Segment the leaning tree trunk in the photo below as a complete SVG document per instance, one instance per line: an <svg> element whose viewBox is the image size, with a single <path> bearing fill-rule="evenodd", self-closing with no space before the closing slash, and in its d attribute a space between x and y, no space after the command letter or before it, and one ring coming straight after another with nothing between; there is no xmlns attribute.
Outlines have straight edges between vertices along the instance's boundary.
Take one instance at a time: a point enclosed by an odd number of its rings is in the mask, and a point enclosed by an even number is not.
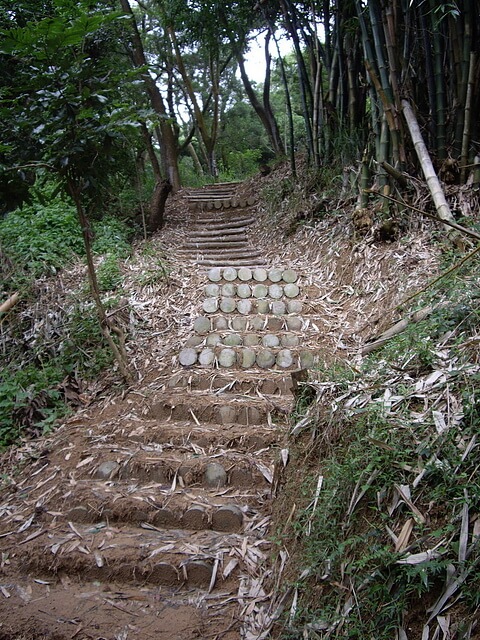
<svg viewBox="0 0 480 640"><path fill-rule="evenodd" d="M152 77L149 72L143 45L134 15L130 5L129 0L120 0L123 11L131 20L131 39L133 47L132 54L133 65L138 68L142 69L142 78L152 106L154 110L159 116L160 123L159 126L162 149L161 148L162 160L167 178L171 183L175 192L180 188L180 177L178 165L177 145L174 133L171 125L169 121L162 95L155 81Z"/></svg>
<svg viewBox="0 0 480 640"><path fill-rule="evenodd" d="M124 335L122 330L116 326L108 319L100 294L93 258L91 243L92 234L89 221L85 213L81 200L80 189L74 176L68 174L66 175L68 191L74 202L76 209L79 222L81 227L86 255L88 278L91 291L98 317L101 331L109 346L118 364L120 372L125 381L129 383L133 380L127 365L127 358L124 346ZM112 332L118 336L119 340L119 345L116 344L112 336Z"/></svg>
<svg viewBox="0 0 480 640"><path fill-rule="evenodd" d="M418 158L437 211L439 218L443 220L454 222L454 219L435 171L426 147L424 143L418 123L411 107L407 100L402 100L402 108ZM449 232L451 227L448 227Z"/></svg>

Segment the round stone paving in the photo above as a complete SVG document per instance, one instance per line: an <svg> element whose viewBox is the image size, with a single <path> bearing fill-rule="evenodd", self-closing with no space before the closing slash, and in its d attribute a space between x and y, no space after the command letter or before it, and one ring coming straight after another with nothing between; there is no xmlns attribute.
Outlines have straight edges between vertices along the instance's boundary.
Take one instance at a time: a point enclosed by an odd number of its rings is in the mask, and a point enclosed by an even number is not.
<svg viewBox="0 0 480 640"><path fill-rule="evenodd" d="M215 355L213 349L207 348L208 349L203 349L200 353L198 357L199 364L203 366L209 366L213 363L215 359Z"/></svg>
<svg viewBox="0 0 480 640"><path fill-rule="evenodd" d="M238 363L242 368L247 369L253 367L255 363L256 357L255 352L251 349L243 348L238 355Z"/></svg>
<svg viewBox="0 0 480 640"><path fill-rule="evenodd" d="M231 347L235 346L239 346L241 345L243 341L241 336L237 334L229 334L223 338L223 345Z"/></svg>
<svg viewBox="0 0 480 640"><path fill-rule="evenodd" d="M220 306L221 311L225 313L230 313L234 311L236 307L236 303L234 299L232 298L225 297L221 299Z"/></svg>
<svg viewBox="0 0 480 640"><path fill-rule="evenodd" d="M218 307L218 300L215 298L209 298L203 301L203 310L207 313L214 313L217 311Z"/></svg>
<svg viewBox="0 0 480 640"><path fill-rule="evenodd" d="M281 281L282 277L282 270L280 269L271 269L268 274L268 277L271 282L276 283Z"/></svg>
<svg viewBox="0 0 480 640"><path fill-rule="evenodd" d="M287 326L289 330L294 331L299 331L302 329L303 325L302 319L298 317L287 317L286 322L287 320Z"/></svg>
<svg viewBox="0 0 480 640"><path fill-rule="evenodd" d="M270 304L268 300L258 300L256 303L256 307L257 313L264 314L265 314L269 313L270 309Z"/></svg>
<svg viewBox="0 0 480 640"><path fill-rule="evenodd" d="M276 315L284 315L286 311L286 306L284 302L280 300L275 300L272 302L271 309L273 314Z"/></svg>
<svg viewBox="0 0 480 640"><path fill-rule="evenodd" d="M211 329L211 323L210 319L204 316L200 316L195 319L194 324L194 330L197 334L202 335L206 335Z"/></svg>
<svg viewBox="0 0 480 640"><path fill-rule="evenodd" d="M265 350L260 351L257 355L256 361L258 366L265 369L272 367L275 363L275 355L270 351L265 349Z"/></svg>
<svg viewBox="0 0 480 640"><path fill-rule="evenodd" d="M263 330L265 327L266 322L265 318L258 316L254 316L250 321L251 327L253 330L258 331Z"/></svg>
<svg viewBox="0 0 480 640"><path fill-rule="evenodd" d="M315 363L315 359L314 354L310 351L304 350L300 352L300 364L301 368L313 368Z"/></svg>
<svg viewBox="0 0 480 640"><path fill-rule="evenodd" d="M276 362L279 367L284 368L290 368L293 364L293 357L291 351L287 349L282 349L284 350L279 351L276 358Z"/></svg>
<svg viewBox="0 0 480 640"><path fill-rule="evenodd" d="M258 284L253 287L253 296L258 299L260 298L264 298L267 296L268 292L268 287L262 284Z"/></svg>
<svg viewBox="0 0 480 640"><path fill-rule="evenodd" d="M220 353L218 357L218 361L220 366L225 368L229 368L233 367L236 361L236 353L233 349L229 348L225 348L220 351Z"/></svg>
<svg viewBox="0 0 480 640"><path fill-rule="evenodd" d="M258 334L252 333L248 333L250 334L245 334L243 338L243 342L246 347L258 345L260 341L260 337Z"/></svg>
<svg viewBox="0 0 480 640"><path fill-rule="evenodd" d="M267 273L265 269L261 268L256 268L253 272L253 279L257 281L258 282L262 282L266 280L267 278Z"/></svg>
<svg viewBox="0 0 480 640"><path fill-rule="evenodd" d="M294 298L298 296L299 294L299 288L296 284L290 283L285 285L284 289L285 295L289 298Z"/></svg>
<svg viewBox="0 0 480 640"><path fill-rule="evenodd" d="M232 329L235 331L245 331L247 327L247 320L245 317L237 316L232 319Z"/></svg>
<svg viewBox="0 0 480 640"><path fill-rule="evenodd" d="M238 301L237 306L238 312L243 315L247 315L251 313L252 305L251 300L249 299L242 299Z"/></svg>
<svg viewBox="0 0 480 640"><path fill-rule="evenodd" d="M205 286L205 295L210 298L217 297L219 294L220 289L219 285L218 285L214 283L210 283Z"/></svg>
<svg viewBox="0 0 480 640"><path fill-rule="evenodd" d="M212 528L216 531L233 532L238 531L242 528L243 522L243 514L239 507L235 505L223 505L214 512L212 516Z"/></svg>
<svg viewBox="0 0 480 640"><path fill-rule="evenodd" d="M282 276L283 280L287 283L293 283L297 281L298 277L297 272L292 269L288 269L284 271L283 270Z"/></svg>
<svg viewBox="0 0 480 640"><path fill-rule="evenodd" d="M264 347L270 348L274 348L279 346L279 341L280 343L278 336L277 336L273 334L266 334L262 339L262 343Z"/></svg>
<svg viewBox="0 0 480 640"><path fill-rule="evenodd" d="M249 285L245 283L242 283L238 285L237 290L237 294L240 298L245 299L250 297L252 293L251 289Z"/></svg>
<svg viewBox="0 0 480 640"><path fill-rule="evenodd" d="M207 336L206 343L209 347L215 346L221 343L221 338L220 334L216 333L211 333L211 334Z"/></svg>
<svg viewBox="0 0 480 640"><path fill-rule="evenodd" d="M228 319L222 316L218 316L220 317L215 318L214 325L215 325L215 329L218 330L222 331L228 329Z"/></svg>
<svg viewBox="0 0 480 640"><path fill-rule="evenodd" d="M192 336L190 336L185 343L185 347L195 347L199 346L203 343L204 339L204 337L196 335ZM207 337L207 341L208 343L208 339Z"/></svg>
<svg viewBox="0 0 480 640"><path fill-rule="evenodd" d="M274 284L269 287L268 291L271 298L279 300L283 295L283 287L277 284Z"/></svg>
<svg viewBox="0 0 480 640"><path fill-rule="evenodd" d="M299 336L295 334L284 334L281 339L281 345L284 347L289 348L298 346L300 341Z"/></svg>
<svg viewBox="0 0 480 640"><path fill-rule="evenodd" d="M250 268L246 267L241 267L238 271L238 278L242 281L247 281L252 279L252 272Z"/></svg>
<svg viewBox="0 0 480 640"><path fill-rule="evenodd" d="M228 281L232 281L236 279L237 277L237 270L232 267L226 267L223 271L223 278Z"/></svg>
<svg viewBox="0 0 480 640"><path fill-rule="evenodd" d="M289 300L287 303L287 307L288 313L293 313L298 314L302 313L303 307L302 303L300 301L296 300Z"/></svg>
<svg viewBox="0 0 480 640"><path fill-rule="evenodd" d="M192 366L197 360L197 353L195 349L191 348L187 348L181 350L179 354L179 361L182 366Z"/></svg>
<svg viewBox="0 0 480 640"><path fill-rule="evenodd" d="M219 282L221 279L221 271L219 268L215 267L208 271L208 279L212 282Z"/></svg>
<svg viewBox="0 0 480 640"><path fill-rule="evenodd" d="M231 297L235 296L236 292L236 288L235 284L231 283L227 283L223 285L221 290L222 296L227 297Z"/></svg>

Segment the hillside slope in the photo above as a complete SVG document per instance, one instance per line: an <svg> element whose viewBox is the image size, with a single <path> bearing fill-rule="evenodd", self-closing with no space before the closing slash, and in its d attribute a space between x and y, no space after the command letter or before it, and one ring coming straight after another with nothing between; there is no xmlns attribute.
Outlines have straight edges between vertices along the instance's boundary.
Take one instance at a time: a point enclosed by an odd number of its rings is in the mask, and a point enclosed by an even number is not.
<svg viewBox="0 0 480 640"><path fill-rule="evenodd" d="M361 385L367 374L334 380L332 370L360 373L362 347L405 314L398 306L437 273L440 253L432 241L432 227L408 217L401 237L385 243L371 229L361 236L345 211L300 225L293 234L287 204L273 216L258 195L283 177L277 176L229 188L228 193L182 193L171 202L166 229L124 263L124 294L130 363L138 381L131 387L114 391L99 380L79 398L83 406L52 433L7 452L2 459L0 606L0 638L247 638L262 638L288 627L282 613L290 611L293 635L312 629L310 619L296 622L288 579L297 580L302 558L306 506L297 493L307 476L324 477L319 461L354 423L344 406L352 412L378 400ZM308 582L321 568L310 566L304 576L306 591L318 598L318 581ZM167 282L154 278L159 255L169 263ZM309 379L298 384L292 373L309 368ZM369 424L362 443L375 440ZM348 416L332 422L329 410L341 407L335 416ZM377 371L377 383L385 398L384 382ZM315 491L302 500L320 500ZM359 489L353 504L362 504ZM423 637L418 628L412 638Z"/></svg>

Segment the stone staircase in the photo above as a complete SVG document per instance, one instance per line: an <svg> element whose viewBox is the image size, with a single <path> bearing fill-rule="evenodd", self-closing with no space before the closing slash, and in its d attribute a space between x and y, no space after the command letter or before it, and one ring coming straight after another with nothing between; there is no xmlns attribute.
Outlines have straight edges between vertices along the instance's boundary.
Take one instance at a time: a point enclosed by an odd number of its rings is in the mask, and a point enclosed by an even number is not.
<svg viewBox="0 0 480 640"><path fill-rule="evenodd" d="M178 253L187 261L191 261L202 266L260 266L266 264L261 251L253 246L249 240L248 233L249 227L256 221L251 208L255 201L253 198L241 198L236 196L236 185L215 184L205 188L187 191L186 197L191 213L189 229L185 243Z"/></svg>
<svg viewBox="0 0 480 640"><path fill-rule="evenodd" d="M230 238L240 229L246 234L249 209L225 205L225 198L234 198L225 186L202 200L193 193L196 221L190 226L183 254L203 270L206 264L221 263L204 271L204 295L185 344L180 344L172 366L159 375L156 387L134 389L105 407L101 415L80 414L57 431L2 498L0 530L0 605L0 638L85 638L175 638L186 640L197 638L265 638L272 620L268 607L272 579L269 556L270 513L277 475L287 459L279 452L292 404L292 371L314 365L317 355L311 346L319 329L303 291L301 275L287 266L264 269L261 251L253 252L247 237L233 258ZM216 234L213 248L188 248L202 229Z"/></svg>

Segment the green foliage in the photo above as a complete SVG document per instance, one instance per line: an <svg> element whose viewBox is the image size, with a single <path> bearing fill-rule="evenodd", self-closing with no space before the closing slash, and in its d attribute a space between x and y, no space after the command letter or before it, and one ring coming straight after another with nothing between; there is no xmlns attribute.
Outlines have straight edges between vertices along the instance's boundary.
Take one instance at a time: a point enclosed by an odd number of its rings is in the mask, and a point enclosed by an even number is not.
<svg viewBox="0 0 480 640"><path fill-rule="evenodd" d="M84 255L84 246L75 209L69 200L59 194L52 197L51 188L47 188L35 198L32 203L9 213L0 222L0 246L5 257L19 268L12 270L9 278L4 280L4 286L9 290L23 288L29 279L52 274L65 267L74 259ZM132 228L125 222L116 217L108 216L93 223L93 249L95 253L104 254L125 258L131 253Z"/></svg>
<svg viewBox="0 0 480 640"><path fill-rule="evenodd" d="M480 507L479 452L475 444L480 427L480 404L478 364L478 347L474 347L480 324L475 268L471 274L448 289L448 295L430 316L389 341L379 354L372 354L355 376L344 367L333 367L317 373L325 389L318 409L301 395L297 405L298 419L308 406L309 415L318 415L306 454L299 448L299 460L289 464L305 466L305 458L311 461L309 472L298 488L298 474L294 474L290 491L298 509L289 532L283 525L279 537L293 536L299 548L300 566L309 568L309 577L298 585L301 594L295 623L282 637L300 637L305 628L337 630L340 637L390 640L401 629L428 619L431 608L454 578L461 582L455 597L462 605L462 624L475 619L478 602L480 548L471 539L472 522ZM410 521L413 531L401 548L396 549L393 534L398 537ZM460 557L461 526L468 526L467 553ZM324 479L318 491L318 475Z"/></svg>
<svg viewBox="0 0 480 640"><path fill-rule="evenodd" d="M0 223L0 242L3 251L11 260L27 269L33 277L55 272L69 263L75 255L83 254L83 243L79 226L74 207L58 194L46 204L42 204L38 201L9 213Z"/></svg>
<svg viewBox="0 0 480 640"><path fill-rule="evenodd" d="M122 273L120 269L118 257L114 254L107 254L97 269L97 278L100 291L105 292L115 290L119 288L123 279Z"/></svg>
<svg viewBox="0 0 480 640"><path fill-rule="evenodd" d="M71 312L67 336L63 344L60 359L66 369L70 373L91 379L95 378L103 369L111 364L113 360L112 354L101 332L95 309L92 304L76 304Z"/></svg>
<svg viewBox="0 0 480 640"><path fill-rule="evenodd" d="M103 218L99 221L93 223L93 230L94 236L93 249L94 253L101 254L114 254L121 258L125 258L129 256L131 252L131 242L133 234L133 230L127 223L127 222L113 216L109 216Z"/></svg>
<svg viewBox="0 0 480 640"><path fill-rule="evenodd" d="M53 364L44 365L28 365L18 369L12 365L5 368L0 379L0 448L7 446L22 436L34 436L44 433L50 429L54 422L66 414L68 410L59 386L64 377L65 373L60 366Z"/></svg>
<svg viewBox="0 0 480 640"><path fill-rule="evenodd" d="M250 149L252 150L238 151L231 151L227 153L224 160L224 164L220 172L220 180L242 180L252 176L253 175L258 172L258 166L263 152L259 149Z"/></svg>

